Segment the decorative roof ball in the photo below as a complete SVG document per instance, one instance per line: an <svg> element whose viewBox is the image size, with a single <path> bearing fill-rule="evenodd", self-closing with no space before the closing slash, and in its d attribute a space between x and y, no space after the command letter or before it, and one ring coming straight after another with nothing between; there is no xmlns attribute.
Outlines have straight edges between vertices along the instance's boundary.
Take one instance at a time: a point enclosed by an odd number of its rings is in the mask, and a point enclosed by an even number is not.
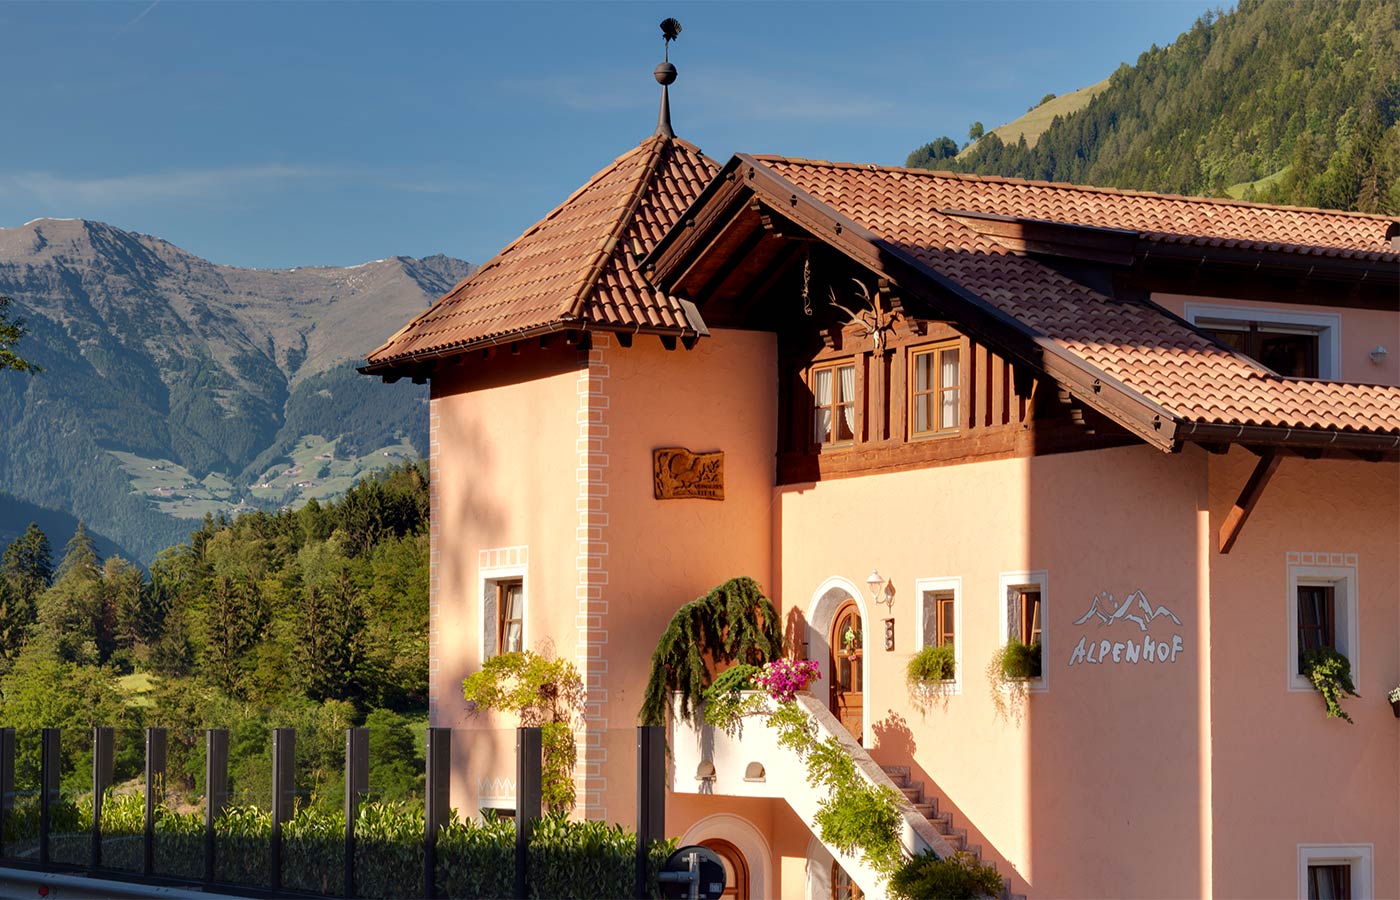
<svg viewBox="0 0 1400 900"><path fill-rule="evenodd" d="M675 66L668 62L663 62L657 66L654 72L654 76L657 82L663 86L667 86L675 82L677 77L677 70Z"/></svg>

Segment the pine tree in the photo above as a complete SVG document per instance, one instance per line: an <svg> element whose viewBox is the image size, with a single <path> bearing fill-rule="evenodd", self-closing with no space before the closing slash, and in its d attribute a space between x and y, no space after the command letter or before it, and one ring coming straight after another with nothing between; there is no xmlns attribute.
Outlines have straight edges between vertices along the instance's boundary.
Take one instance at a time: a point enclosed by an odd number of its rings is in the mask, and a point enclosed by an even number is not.
<svg viewBox="0 0 1400 900"><path fill-rule="evenodd" d="M203 630L203 651L208 673L214 682L232 696L243 696L245 676L250 663L248 656L260 637L262 626L262 611L256 584L222 575L215 578L210 588Z"/></svg>
<svg viewBox="0 0 1400 900"><path fill-rule="evenodd" d="M88 665L96 664L102 660L106 634L101 575L95 545L80 521L74 535L67 544L53 584L37 600L37 633L60 658L69 662Z"/></svg>
<svg viewBox="0 0 1400 900"><path fill-rule="evenodd" d="M32 611L19 592L8 579L0 578L0 661L11 659L19 650L24 642L33 619Z"/></svg>
<svg viewBox="0 0 1400 900"><path fill-rule="evenodd" d="M57 578L61 580L64 576L76 571L85 577L97 579L101 561L94 541L87 532L80 518L74 534L65 546L64 557L57 570Z"/></svg>
<svg viewBox="0 0 1400 900"><path fill-rule="evenodd" d="M32 521L23 534L7 547L0 562L0 572L18 592L32 617L38 595L49 586L53 573L51 554L47 535Z"/></svg>
<svg viewBox="0 0 1400 900"><path fill-rule="evenodd" d="M342 572L329 591L312 584L304 590L301 606L301 616L297 624L298 658L301 677L307 693L313 699L344 698L359 699L362 694L360 672L364 648L362 639L365 626L365 614L356 589L347 572Z"/></svg>

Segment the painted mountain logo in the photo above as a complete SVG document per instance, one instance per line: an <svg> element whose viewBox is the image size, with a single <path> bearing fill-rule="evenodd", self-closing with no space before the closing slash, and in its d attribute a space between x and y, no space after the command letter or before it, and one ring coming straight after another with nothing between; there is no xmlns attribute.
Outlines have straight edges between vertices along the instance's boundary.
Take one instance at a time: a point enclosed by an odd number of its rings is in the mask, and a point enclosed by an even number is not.
<svg viewBox="0 0 1400 900"><path fill-rule="evenodd" d="M1154 606L1140 589L1131 593L1119 605L1111 592L1102 591L1095 595L1088 609L1074 624L1081 627L1094 620L1102 628L1126 621L1136 624L1142 634L1141 638L1115 641L1106 639L1094 641L1083 635L1069 656L1068 665L1112 663L1174 663L1185 646L1182 634L1173 633L1168 641L1153 637L1149 632L1150 625L1165 619L1178 627L1182 626L1181 618L1164 605Z"/></svg>
<svg viewBox="0 0 1400 900"><path fill-rule="evenodd" d="M1075 621L1075 625L1081 626L1092 619L1097 618L1102 625L1110 625L1118 621L1130 621L1136 623L1142 632L1147 632L1149 624L1158 618L1166 617L1178 626L1182 625L1181 620L1165 606L1153 607L1142 591L1138 590L1128 595L1120 606L1114 607L1114 595L1109 592L1100 592L1094 597L1088 610L1082 617ZM1104 607L1112 609L1112 613L1106 614L1102 611Z"/></svg>

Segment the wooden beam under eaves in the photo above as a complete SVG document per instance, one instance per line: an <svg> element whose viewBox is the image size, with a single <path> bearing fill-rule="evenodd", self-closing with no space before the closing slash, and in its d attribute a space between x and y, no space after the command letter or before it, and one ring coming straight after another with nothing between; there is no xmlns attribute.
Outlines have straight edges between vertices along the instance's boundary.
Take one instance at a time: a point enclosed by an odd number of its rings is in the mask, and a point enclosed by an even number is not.
<svg viewBox="0 0 1400 900"><path fill-rule="evenodd" d="M1219 553L1224 554L1229 553L1268 482L1279 465L1280 457L1275 451L1266 451L1260 458L1233 507L1222 524L1219 533Z"/></svg>

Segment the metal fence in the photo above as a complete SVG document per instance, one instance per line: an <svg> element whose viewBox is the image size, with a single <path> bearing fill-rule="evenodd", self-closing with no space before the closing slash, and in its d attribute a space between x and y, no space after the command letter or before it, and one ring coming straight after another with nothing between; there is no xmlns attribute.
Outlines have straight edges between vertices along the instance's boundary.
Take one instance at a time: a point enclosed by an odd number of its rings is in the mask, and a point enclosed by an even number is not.
<svg viewBox="0 0 1400 900"><path fill-rule="evenodd" d="M220 854L228 852L216 838L216 825L231 802L229 774L229 732L225 729L205 730L205 794L202 841L202 873L182 876L156 871L156 818L166 774L167 730L159 727L145 730L144 819L138 864L127 853L127 866L104 860L103 805L114 782L114 731L109 727L92 728L91 809L90 836L55 832L55 812L62 800L60 792L61 729L42 729L39 750L37 847L16 847L16 729L0 727L0 865L49 872L80 872L104 878L138 883L232 891L251 896L312 896L287 886L284 827L295 813L295 729L274 729L271 742L272 758L271 831L266 850L267 881L257 886L223 877ZM634 881L635 897L648 897L648 854L654 842L664 839L665 746L663 730L655 725L636 729L637 769L637 832ZM451 816L449 793L452 773L451 728L427 729L422 844L422 894L438 897L438 838ZM528 857L532 831L542 814L542 745L540 728L516 728L516 789L514 863L514 898L530 897ZM369 729L349 727L345 734L344 777L344 851L340 896L358 897L356 821L370 783ZM55 854L55 840L64 842L64 853ZM82 855L82 843L86 843L86 864L73 858Z"/></svg>

